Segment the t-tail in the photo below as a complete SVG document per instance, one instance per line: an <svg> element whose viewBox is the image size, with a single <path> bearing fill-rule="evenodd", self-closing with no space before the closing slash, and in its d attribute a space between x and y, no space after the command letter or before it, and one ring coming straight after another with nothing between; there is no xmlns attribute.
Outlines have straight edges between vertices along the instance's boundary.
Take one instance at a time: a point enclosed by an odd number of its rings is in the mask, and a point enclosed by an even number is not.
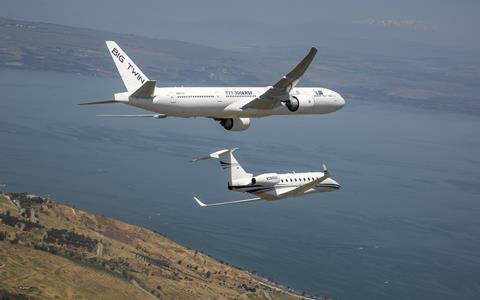
<svg viewBox="0 0 480 300"><path fill-rule="evenodd" d="M237 185L248 184L251 180L252 174L245 171L236 159L232 153L239 148L233 148L231 149L226 149L211 153L207 156L192 160L194 162L207 159L214 158L218 159L222 168L225 172L229 180L229 185Z"/></svg>

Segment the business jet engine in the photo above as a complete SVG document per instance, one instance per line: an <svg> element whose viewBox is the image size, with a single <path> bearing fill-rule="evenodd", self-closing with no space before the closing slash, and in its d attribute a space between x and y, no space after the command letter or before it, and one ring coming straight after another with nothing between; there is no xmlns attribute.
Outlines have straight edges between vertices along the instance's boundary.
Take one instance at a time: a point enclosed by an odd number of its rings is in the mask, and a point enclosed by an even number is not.
<svg viewBox="0 0 480 300"><path fill-rule="evenodd" d="M267 174L263 174L253 177L251 180L251 184L256 184L264 186L272 186L279 183L280 182L280 178L278 174L276 173L265 173Z"/></svg>
<svg viewBox="0 0 480 300"><path fill-rule="evenodd" d="M226 130L233 131L243 131L249 128L250 126L250 118L231 118L227 119L222 119L221 118L220 123Z"/></svg>

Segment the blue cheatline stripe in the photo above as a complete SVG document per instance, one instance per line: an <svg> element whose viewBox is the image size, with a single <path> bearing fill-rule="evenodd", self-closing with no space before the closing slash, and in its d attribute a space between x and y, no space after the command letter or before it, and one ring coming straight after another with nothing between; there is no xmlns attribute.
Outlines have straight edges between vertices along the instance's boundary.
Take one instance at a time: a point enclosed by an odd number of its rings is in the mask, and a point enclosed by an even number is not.
<svg viewBox="0 0 480 300"><path fill-rule="evenodd" d="M227 169L232 167L234 165L238 165L238 163L231 163L220 161L220 163L223 169Z"/></svg>
<svg viewBox="0 0 480 300"><path fill-rule="evenodd" d="M273 190L275 190L275 188L273 187L269 188L256 189L245 191L249 193L254 193L254 194L266 192Z"/></svg>
<svg viewBox="0 0 480 300"><path fill-rule="evenodd" d="M314 187L327 187L339 189L340 187L340 185L336 184L319 184Z"/></svg>
<svg viewBox="0 0 480 300"><path fill-rule="evenodd" d="M273 187L257 187L250 189L245 189L241 190L244 192L253 193L261 193L270 191L280 187L279 186L275 186ZM339 189L340 187L340 185L332 184L321 184L314 187L315 188L328 188ZM232 186L232 188L249 188L247 187L238 187ZM299 186L295 186L293 187L297 187Z"/></svg>
<svg viewBox="0 0 480 300"><path fill-rule="evenodd" d="M235 186L231 186L229 187L236 188L248 188L259 187L263 187L260 185L239 185Z"/></svg>

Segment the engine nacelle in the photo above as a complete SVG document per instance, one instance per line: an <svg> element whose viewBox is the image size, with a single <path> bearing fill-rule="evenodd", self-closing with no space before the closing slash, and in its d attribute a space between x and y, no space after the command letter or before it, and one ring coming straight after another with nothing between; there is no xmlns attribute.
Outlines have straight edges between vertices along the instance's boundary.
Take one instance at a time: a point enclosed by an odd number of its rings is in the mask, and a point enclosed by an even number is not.
<svg viewBox="0 0 480 300"><path fill-rule="evenodd" d="M249 128L250 124L250 118L233 118L229 119L224 119L220 120L220 124L227 130L232 131L243 131Z"/></svg>
<svg viewBox="0 0 480 300"><path fill-rule="evenodd" d="M300 106L300 102L298 98L295 96L290 96L290 98L289 100L285 102L286 107L292 112L293 112L297 111Z"/></svg>
<svg viewBox="0 0 480 300"><path fill-rule="evenodd" d="M285 105L289 111L294 112L308 112L312 110L314 106L314 101L310 96L306 95L298 95L294 96L290 96L290 99L287 101L285 101Z"/></svg>
<svg viewBox="0 0 480 300"><path fill-rule="evenodd" d="M268 185L274 185L279 183L280 181L280 176L276 173L266 173L253 177L251 180L251 184Z"/></svg>

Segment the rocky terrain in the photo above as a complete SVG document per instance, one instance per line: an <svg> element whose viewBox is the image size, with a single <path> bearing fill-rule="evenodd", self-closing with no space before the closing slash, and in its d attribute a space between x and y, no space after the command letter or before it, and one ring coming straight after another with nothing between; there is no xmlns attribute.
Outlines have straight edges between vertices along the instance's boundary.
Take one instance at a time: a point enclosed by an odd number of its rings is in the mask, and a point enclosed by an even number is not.
<svg viewBox="0 0 480 300"><path fill-rule="evenodd" d="M300 299L305 297L239 269L218 261L207 255L184 247L155 232L105 217L94 215L41 197L24 194L0 194L0 299L38 299L47 298L70 299L259 299Z"/></svg>

